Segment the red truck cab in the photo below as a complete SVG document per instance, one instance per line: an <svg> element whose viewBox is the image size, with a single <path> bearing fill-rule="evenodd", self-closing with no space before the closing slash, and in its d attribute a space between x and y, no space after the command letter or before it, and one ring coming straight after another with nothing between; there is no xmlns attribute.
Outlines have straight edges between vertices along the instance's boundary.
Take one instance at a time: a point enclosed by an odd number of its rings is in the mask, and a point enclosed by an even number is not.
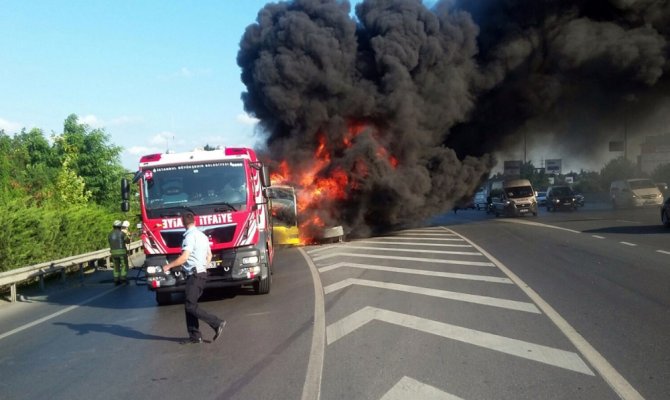
<svg viewBox="0 0 670 400"><path fill-rule="evenodd" d="M142 232L141 238L146 256L144 265L149 290L154 291L159 305L171 301L171 293L184 290L185 276L180 270L175 269L169 273L163 273L162 266L180 255L183 235L185 231L180 216L185 212L192 212L195 216L195 226L209 237L213 258L207 270L207 288L251 285L257 294L269 293L271 284L273 252L272 228L268 209L267 188L269 184L269 174L251 148L226 148L220 150L154 154L144 156L140 159L139 168L133 181L139 183L139 200L141 212ZM128 210L128 185L125 180L122 184L123 209Z"/></svg>

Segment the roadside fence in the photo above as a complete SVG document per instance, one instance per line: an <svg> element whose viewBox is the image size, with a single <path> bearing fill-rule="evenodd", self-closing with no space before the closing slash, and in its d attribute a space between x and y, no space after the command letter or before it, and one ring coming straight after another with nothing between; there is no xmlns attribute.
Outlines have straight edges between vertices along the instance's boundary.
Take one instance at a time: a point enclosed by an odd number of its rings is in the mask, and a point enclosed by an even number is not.
<svg viewBox="0 0 670 400"><path fill-rule="evenodd" d="M65 282L67 273L78 270L80 278L83 281L86 268L111 267L111 258L110 249L108 248L84 254L72 256L58 260L45 262L0 273L0 289L10 285L10 302L16 302L17 292L17 284L37 280L39 280L40 289L45 290L45 285L44 278L48 275L59 273L61 282ZM137 241L129 244L129 258L138 253L142 250L142 241Z"/></svg>

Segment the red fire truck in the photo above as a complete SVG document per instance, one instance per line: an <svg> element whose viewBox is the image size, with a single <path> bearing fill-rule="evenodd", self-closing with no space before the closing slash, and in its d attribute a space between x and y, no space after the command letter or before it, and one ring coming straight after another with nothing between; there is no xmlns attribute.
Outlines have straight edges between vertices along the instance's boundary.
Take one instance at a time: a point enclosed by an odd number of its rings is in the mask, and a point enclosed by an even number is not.
<svg viewBox="0 0 670 400"><path fill-rule="evenodd" d="M168 274L163 273L162 266L180 255L183 234L185 230L181 221L182 212L191 212L196 216L194 225L209 237L213 257L208 269L207 288L251 285L257 294L267 294L271 287L273 251L272 228L268 208L269 173L251 148L226 148L220 150L154 154L144 156L140 159L139 168L132 183L139 183L139 202L141 210L142 240L146 257L144 266L149 290L154 291L159 305L170 302L172 292L184 291L185 275L175 268ZM129 211L129 183L125 178L122 182L122 211Z"/></svg>

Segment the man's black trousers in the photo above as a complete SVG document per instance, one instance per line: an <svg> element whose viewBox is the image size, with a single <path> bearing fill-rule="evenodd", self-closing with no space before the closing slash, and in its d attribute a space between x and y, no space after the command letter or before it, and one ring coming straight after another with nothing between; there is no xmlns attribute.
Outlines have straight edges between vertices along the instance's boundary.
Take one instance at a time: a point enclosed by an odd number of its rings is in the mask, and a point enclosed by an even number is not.
<svg viewBox="0 0 670 400"><path fill-rule="evenodd" d="M191 339L199 340L202 336L199 330L199 319L208 324L212 329L216 330L222 320L200 308L198 304L198 300L201 296L204 290L207 275L205 271L204 273L196 273L187 277L185 289L185 310L187 330Z"/></svg>

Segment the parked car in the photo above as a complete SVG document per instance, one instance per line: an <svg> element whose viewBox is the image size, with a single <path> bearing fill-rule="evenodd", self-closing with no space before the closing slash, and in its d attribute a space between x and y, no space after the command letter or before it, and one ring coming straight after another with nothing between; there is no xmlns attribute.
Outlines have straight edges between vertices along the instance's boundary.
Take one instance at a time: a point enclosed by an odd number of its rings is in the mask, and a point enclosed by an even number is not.
<svg viewBox="0 0 670 400"><path fill-rule="evenodd" d="M575 196L575 203L577 207L583 207L584 205L584 197L582 194L576 193Z"/></svg>
<svg viewBox="0 0 670 400"><path fill-rule="evenodd" d="M570 186L562 185L557 185L549 188L546 197L546 205L547 211L554 211L560 209L567 209L573 211L577 209L575 194Z"/></svg>
<svg viewBox="0 0 670 400"><path fill-rule="evenodd" d="M666 199L661 208L661 221L664 226L668 228L670 228L670 198Z"/></svg>
<svg viewBox="0 0 670 400"><path fill-rule="evenodd" d="M653 205L663 205L663 195L656 185L649 179L627 179L612 182L610 188L610 193L612 204L614 208L625 207L639 207Z"/></svg>
<svg viewBox="0 0 670 400"><path fill-rule="evenodd" d="M536 197L538 205L539 206L546 206L546 196L547 192L545 191L541 191L537 193Z"/></svg>

